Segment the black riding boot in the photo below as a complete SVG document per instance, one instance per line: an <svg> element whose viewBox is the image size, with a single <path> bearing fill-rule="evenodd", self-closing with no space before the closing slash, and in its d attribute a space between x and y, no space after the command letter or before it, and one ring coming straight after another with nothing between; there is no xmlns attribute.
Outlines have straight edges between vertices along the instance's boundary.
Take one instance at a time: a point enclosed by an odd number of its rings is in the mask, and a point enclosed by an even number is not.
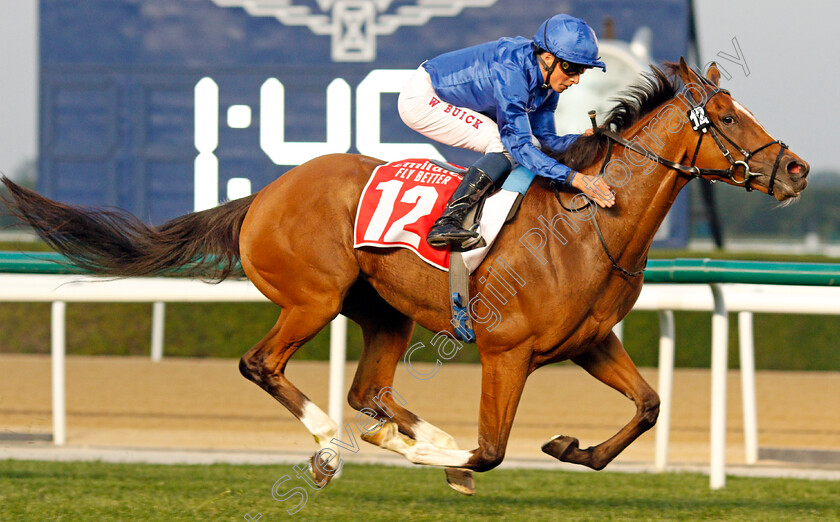
<svg viewBox="0 0 840 522"><path fill-rule="evenodd" d="M481 236L476 232L462 228L462 223L468 211L474 206L493 184L494 180L483 171L475 166L471 166L464 175L462 180L450 199L443 213L431 229L427 237L427 242L433 247L442 247L451 244L467 248L476 242Z"/></svg>

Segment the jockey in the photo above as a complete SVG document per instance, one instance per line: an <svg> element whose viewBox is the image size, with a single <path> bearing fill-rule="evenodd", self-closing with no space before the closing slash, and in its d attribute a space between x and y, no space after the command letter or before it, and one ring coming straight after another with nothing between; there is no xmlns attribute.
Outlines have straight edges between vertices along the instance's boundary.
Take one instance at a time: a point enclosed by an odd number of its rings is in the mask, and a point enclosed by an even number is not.
<svg viewBox="0 0 840 522"><path fill-rule="evenodd" d="M605 64L598 60L598 41L593 31L583 20L562 13L544 21L531 41L523 37L507 38L443 54L423 63L401 91L398 103L399 115L409 127L428 137L445 144L474 150L484 154L467 171L427 238L429 245L441 247L451 243L466 250L481 240L477 232L462 229L462 222L468 210L477 203L485 192L517 163L538 175L569 184L587 194L602 207L611 207L615 200L610 188L601 178L580 174L547 156L541 149L563 152L577 138L577 134L561 136L556 134L554 116L559 93L579 82L580 75L590 68L599 67L605 71Z"/></svg>

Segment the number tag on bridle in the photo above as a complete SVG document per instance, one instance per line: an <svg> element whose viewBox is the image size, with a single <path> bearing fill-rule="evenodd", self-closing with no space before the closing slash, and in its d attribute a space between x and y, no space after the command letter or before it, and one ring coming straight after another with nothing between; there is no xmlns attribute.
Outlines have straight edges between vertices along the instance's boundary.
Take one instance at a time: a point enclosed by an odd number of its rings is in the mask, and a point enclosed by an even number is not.
<svg viewBox="0 0 840 522"><path fill-rule="evenodd" d="M687 114L692 124L693 130L705 133L707 128L710 126L710 122L704 106L698 106L690 109Z"/></svg>

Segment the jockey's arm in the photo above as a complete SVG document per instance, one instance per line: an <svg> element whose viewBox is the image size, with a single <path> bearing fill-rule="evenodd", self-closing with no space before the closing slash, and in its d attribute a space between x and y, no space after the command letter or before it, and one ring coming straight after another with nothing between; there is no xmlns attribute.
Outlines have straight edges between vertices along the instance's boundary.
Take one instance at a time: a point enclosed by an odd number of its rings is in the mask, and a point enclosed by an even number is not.
<svg viewBox="0 0 840 522"><path fill-rule="evenodd" d="M529 94L527 81L522 71L511 64L497 64L491 69L494 76L494 95L497 106L496 120L503 145L516 161L538 175L564 183L568 183L573 172L570 168L549 157L532 143L532 126L527 110Z"/></svg>
<svg viewBox="0 0 840 522"><path fill-rule="evenodd" d="M601 176L592 176L577 172L549 157L532 144L530 133L517 135L511 135L510 130L506 132L507 128L518 128L515 124L504 123L500 128L503 143L516 161L538 175L564 183L568 184L586 194L601 207L609 208L615 204L615 194ZM522 116L527 124L527 114ZM547 165L544 170L540 165Z"/></svg>
<svg viewBox="0 0 840 522"><path fill-rule="evenodd" d="M530 116L532 133L537 138L544 149L548 149L556 153L562 153L581 135L577 134L557 135L554 116L557 105L557 95L553 95L545 104L540 107Z"/></svg>
<svg viewBox="0 0 840 522"><path fill-rule="evenodd" d="M563 153L576 140L581 136L580 134L557 135L554 116L557 104L557 97L555 97L531 115L532 131L543 146L548 147L556 153ZM612 207L615 202L615 196L608 184L601 177L587 175L573 171L568 184L585 193L599 205L603 207ZM583 135L589 135L593 133L592 128L587 128Z"/></svg>

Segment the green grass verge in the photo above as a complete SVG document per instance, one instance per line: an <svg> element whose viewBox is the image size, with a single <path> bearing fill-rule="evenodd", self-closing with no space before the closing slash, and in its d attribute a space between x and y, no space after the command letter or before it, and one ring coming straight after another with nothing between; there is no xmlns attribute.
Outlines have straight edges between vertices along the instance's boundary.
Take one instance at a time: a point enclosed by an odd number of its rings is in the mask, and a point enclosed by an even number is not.
<svg viewBox="0 0 840 522"><path fill-rule="evenodd" d="M246 514L264 520L452 520L457 519L532 520L840 520L840 490L836 482L781 479L728 478L726 488L711 492L706 475L680 473L658 474L584 473L531 470L499 470L477 475L477 495L465 498L447 488L440 469L347 465L341 477L322 491L314 491L297 478L291 465L259 466L212 465L208 466L0 461L0 520L242 520ZM275 490L279 497L298 485L308 491L308 502L294 515L287 514L302 498L296 495L284 502L272 499L272 485L287 474L291 478Z"/></svg>
<svg viewBox="0 0 840 522"><path fill-rule="evenodd" d="M237 358L243 354L269 331L279 315L279 308L269 303L222 303L200 304L169 303L166 309L165 356L173 356ZM840 317L757 314L755 320L756 364L757 369L840 371L840 350L836 349L840 331ZM152 306L145 304L71 304L67 308L67 346L69 354L90 355L149 355ZM0 303L0 353L49 353L49 309L48 304ZM675 316L677 341L676 362L677 367L709 368L711 335L710 313L676 312ZM656 312L631 312L625 322L625 346L638 366L657 366L659 326ZM820 256L751 255L714 252L657 251L651 253L658 258L691 257L813 262L829 262L833 260ZM296 359L327 360L329 355L329 333L325 330L295 354ZM435 362L436 356L429 342L433 334L418 326L412 343L423 342L428 349L417 350L412 357L412 362ZM349 329L348 356L350 360L358 359L362 344L361 330L352 322ZM732 314L730 322L730 367L738 368L736 316ZM452 362L479 362L476 347L468 345L453 358ZM0 244L0 249L11 249L11 245ZM44 245L33 243L33 248Z"/></svg>
<svg viewBox="0 0 840 522"><path fill-rule="evenodd" d="M270 304L167 304L165 333L165 356L238 358L267 333L276 320L280 309ZM756 368L774 370L840 371L840 350L836 349L840 326L840 317L755 314ZM74 355L148 355L150 350L151 306L146 304L70 304L67 308L67 351ZM49 353L50 304L0 303L0 353ZM710 363L711 329L709 313L677 312L675 316L677 341L675 359L677 367L708 368ZM657 365L659 326L656 312L631 312L625 321L625 347L638 366L652 367ZM329 360L329 331L325 329L295 354L297 360ZM436 356L431 344L432 333L418 326L411 344L423 342L426 347L413 353L411 362L434 362ZM361 352L362 338L360 328L351 322L348 331L348 360L357 360ZM738 368L737 316L730 316L730 368ZM466 345L451 361L456 362L480 362L475 345Z"/></svg>

